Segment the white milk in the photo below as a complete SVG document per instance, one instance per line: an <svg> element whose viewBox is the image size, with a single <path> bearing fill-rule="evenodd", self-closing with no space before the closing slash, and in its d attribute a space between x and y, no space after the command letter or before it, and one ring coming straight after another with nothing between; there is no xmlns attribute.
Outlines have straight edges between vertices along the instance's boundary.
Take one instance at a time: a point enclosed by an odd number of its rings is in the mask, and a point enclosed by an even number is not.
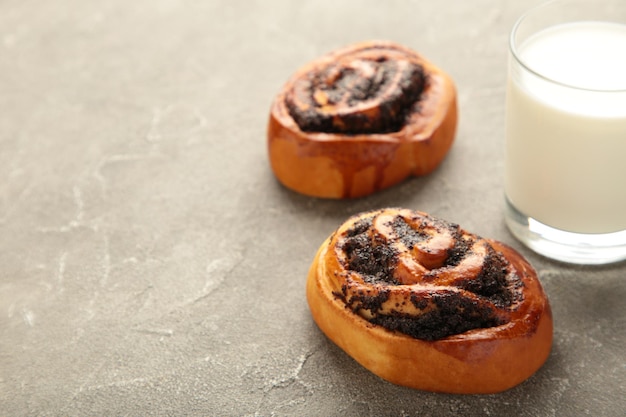
<svg viewBox="0 0 626 417"><path fill-rule="evenodd" d="M507 153L505 186L507 196L514 206L525 215L554 228L577 233L607 233L626 230L626 25L597 22L582 22L556 26L538 33L523 43L517 52L519 58L531 71L522 68L512 60L507 93ZM530 71L541 74L548 78L578 88L573 88L546 80Z"/></svg>

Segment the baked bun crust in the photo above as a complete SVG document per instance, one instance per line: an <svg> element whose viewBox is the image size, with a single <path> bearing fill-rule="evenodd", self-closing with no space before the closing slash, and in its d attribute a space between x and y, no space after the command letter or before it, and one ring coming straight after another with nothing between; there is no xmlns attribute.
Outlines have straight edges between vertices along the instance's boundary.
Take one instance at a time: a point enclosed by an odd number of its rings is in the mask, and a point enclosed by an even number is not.
<svg viewBox="0 0 626 417"><path fill-rule="evenodd" d="M289 188L306 195L328 198L347 198L360 197L394 185L412 175L418 176L430 173L441 163L453 143L457 124L456 89L450 77L419 54L403 46L390 42L377 41L360 43L337 50L306 65L292 76L277 95L272 103L267 134L269 158L274 173L280 182Z"/></svg>
<svg viewBox="0 0 626 417"><path fill-rule="evenodd" d="M540 368L549 356L552 343L553 322L549 302L531 265L515 250L498 241L482 239L452 224L415 211L399 209L383 209L353 216L321 245L312 263L307 280L307 299L314 320L326 336L364 367L384 379L396 384L427 391L467 394L494 393L508 389L527 379Z"/></svg>

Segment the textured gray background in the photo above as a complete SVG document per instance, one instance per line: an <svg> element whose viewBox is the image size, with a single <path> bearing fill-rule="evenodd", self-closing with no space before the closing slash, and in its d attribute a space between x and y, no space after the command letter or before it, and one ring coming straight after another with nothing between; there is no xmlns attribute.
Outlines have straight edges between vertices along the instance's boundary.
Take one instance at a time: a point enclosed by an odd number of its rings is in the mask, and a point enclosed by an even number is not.
<svg viewBox="0 0 626 417"><path fill-rule="evenodd" d="M57 1L7 0L0 2L0 416L46 415L401 416L513 415L526 416L618 416L626 412L625 325L626 265L595 268L570 266L543 259L520 246L507 231L502 221L503 113L508 33L518 14L538 1L489 0L387 1L305 1L61 0ZM351 214L385 206L402 206L422 210L458 223L470 231L507 242L525 254L537 269L554 309L555 335L552 356L534 377L506 393L487 396L455 396L421 392L388 384L365 370L327 340L312 322L304 296L305 275L318 245ZM278 185L267 164L265 133L270 101L287 77L301 65L335 47L370 38L397 41L418 50L452 75L459 91L460 122L456 143L442 167L428 177L412 179L371 197L350 201L325 201L298 195Z"/></svg>

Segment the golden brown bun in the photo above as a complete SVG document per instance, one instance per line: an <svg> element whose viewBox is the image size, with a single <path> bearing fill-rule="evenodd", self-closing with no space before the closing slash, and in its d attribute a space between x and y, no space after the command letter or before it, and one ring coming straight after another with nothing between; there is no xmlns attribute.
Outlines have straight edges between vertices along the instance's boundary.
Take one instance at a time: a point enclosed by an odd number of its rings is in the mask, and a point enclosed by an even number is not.
<svg viewBox="0 0 626 417"><path fill-rule="evenodd" d="M319 327L334 343L371 372L393 383L422 390L451 393L496 393L510 388L527 379L543 365L551 351L553 324L549 302L531 265L516 251L500 242L480 238L461 229L456 225L432 218L424 213L399 209L384 209L353 216L322 244L311 266L307 282L307 297L312 316Z"/></svg>
<svg viewBox="0 0 626 417"><path fill-rule="evenodd" d="M393 185L412 175L425 175L434 170L442 161L452 145L457 125L456 88L448 75L414 51L391 42L363 42L335 51L308 64L295 73L277 95L271 107L268 131L268 149L271 166L277 178L287 187L306 195L329 198L350 198L364 196Z"/></svg>

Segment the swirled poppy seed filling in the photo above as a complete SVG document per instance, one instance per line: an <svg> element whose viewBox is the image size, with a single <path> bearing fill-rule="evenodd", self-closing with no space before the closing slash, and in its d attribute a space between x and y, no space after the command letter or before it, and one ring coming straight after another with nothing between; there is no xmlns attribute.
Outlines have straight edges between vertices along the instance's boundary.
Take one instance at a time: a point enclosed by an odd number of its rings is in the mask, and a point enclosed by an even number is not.
<svg viewBox="0 0 626 417"><path fill-rule="evenodd" d="M365 281L370 283L383 282L394 284L398 283L393 277L393 270L395 269L397 261L397 251L382 242L378 244L373 244L369 236L365 233L361 233L345 239L342 248L346 255L347 263L347 269L360 273Z"/></svg>
<svg viewBox="0 0 626 417"><path fill-rule="evenodd" d="M428 234L418 229L412 227L400 216L396 216L391 222L391 226L401 242L410 250L416 245L428 239Z"/></svg>
<svg viewBox="0 0 626 417"><path fill-rule="evenodd" d="M519 276L508 272L508 261L501 254L490 248L484 262L482 270L474 280L468 280L461 288L465 289L488 299L492 302L499 308L504 308L509 307L515 303L521 301L521 292L518 290L523 287L523 283Z"/></svg>
<svg viewBox="0 0 626 417"><path fill-rule="evenodd" d="M347 302L348 306L349 305L355 306L355 310L359 310L361 309L368 310L373 312L377 311L381 309L383 304L388 300L390 292L389 290L382 290L372 295L364 293L360 293L351 297Z"/></svg>
<svg viewBox="0 0 626 417"><path fill-rule="evenodd" d="M372 323L422 340L435 340L479 328L486 328L504 324L505 311L521 300L523 283L520 277L510 270L510 264L503 255L478 236L465 232L456 224L428 216L419 215L411 217L396 216L381 223L387 232L380 232L375 224L377 218L375 214L357 221L344 232L338 248L343 252L342 263L347 271L357 272L363 282L372 285L368 290L358 289L357 278L348 278L340 293L335 294L346 306ZM394 306L385 305L394 287L400 288L405 285L395 277L400 261L400 254L408 249L429 252L428 242L434 232L449 235L451 240L446 259L436 267L424 271L424 282L440 285L449 285L451 289L424 290L425 287L407 285L409 293L406 302L412 304L419 312L410 314L398 303ZM474 264L474 275L446 284L437 284L437 280L440 274L446 275L456 268L464 269ZM475 252L474 247L480 248L481 252Z"/></svg>
<svg viewBox="0 0 626 417"><path fill-rule="evenodd" d="M309 132L340 133L349 135L398 132L403 128L409 114L419 110L419 100L427 82L427 78L421 65L404 59L388 59L382 55L376 58L355 56L338 62L329 63L324 67L310 71L295 81L291 90L286 96L286 105L289 113L302 131Z"/></svg>
<svg viewBox="0 0 626 417"><path fill-rule="evenodd" d="M453 247L448 250L448 256L446 260L445 265L450 267L457 266L467 255L470 250L471 245L472 241L467 239L463 238L458 225L456 229L453 234L455 239L455 243Z"/></svg>
<svg viewBox="0 0 626 417"><path fill-rule="evenodd" d="M384 327L390 330L398 331L418 339L432 341L478 328L485 328L497 326L503 323L493 310L464 298L457 293L444 293L434 293L430 296L437 308L416 316L404 314L382 314L374 315L370 322Z"/></svg>

